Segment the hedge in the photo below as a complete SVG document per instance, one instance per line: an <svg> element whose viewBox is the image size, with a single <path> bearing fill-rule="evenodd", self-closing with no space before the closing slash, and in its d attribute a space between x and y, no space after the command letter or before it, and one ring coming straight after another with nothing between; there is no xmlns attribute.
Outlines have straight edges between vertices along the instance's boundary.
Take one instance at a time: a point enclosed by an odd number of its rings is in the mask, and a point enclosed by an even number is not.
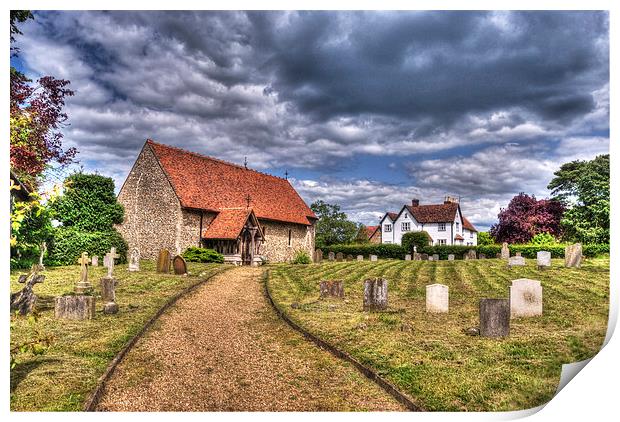
<svg viewBox="0 0 620 422"><path fill-rule="evenodd" d="M224 263L224 256L213 249L194 247L188 247L182 255L184 259L188 262L213 263Z"/></svg>
<svg viewBox="0 0 620 422"><path fill-rule="evenodd" d="M337 253L342 252L345 256L349 254L354 256L359 255L363 255L366 257L369 255L375 255L380 258L404 259L406 253L404 248L400 245L392 244L338 244L322 248L325 258L328 253L331 252Z"/></svg>
<svg viewBox="0 0 620 422"><path fill-rule="evenodd" d="M111 247L116 247L116 252L119 256L117 263L126 263L128 246L126 242L116 230L104 232L87 232L68 227L58 227L54 229L52 241L49 247L47 259L44 259L44 263L51 266L60 265L71 265L76 263L82 252L87 252L90 257L96 255L101 258L110 251Z"/></svg>

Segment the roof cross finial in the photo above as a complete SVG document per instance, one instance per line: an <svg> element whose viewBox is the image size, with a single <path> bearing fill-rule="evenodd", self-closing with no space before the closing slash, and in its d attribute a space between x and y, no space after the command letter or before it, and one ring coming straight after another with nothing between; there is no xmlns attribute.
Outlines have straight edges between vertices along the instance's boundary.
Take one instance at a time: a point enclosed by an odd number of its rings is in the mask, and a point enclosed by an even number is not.
<svg viewBox="0 0 620 422"><path fill-rule="evenodd" d="M251 201L251 197L248 193L245 198L247 203L247 204L248 209Z"/></svg>
<svg viewBox="0 0 620 422"><path fill-rule="evenodd" d="M247 156L245 156L244 159L244 166L247 171Z"/></svg>
<svg viewBox="0 0 620 422"><path fill-rule="evenodd" d="M289 176L288 170L285 170L285 179L288 180L288 174Z"/></svg>

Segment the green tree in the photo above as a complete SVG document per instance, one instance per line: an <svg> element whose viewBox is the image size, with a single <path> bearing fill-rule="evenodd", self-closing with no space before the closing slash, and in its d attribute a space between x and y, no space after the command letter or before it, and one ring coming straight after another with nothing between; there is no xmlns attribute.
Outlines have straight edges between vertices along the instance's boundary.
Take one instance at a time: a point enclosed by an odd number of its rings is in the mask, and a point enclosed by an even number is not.
<svg viewBox="0 0 620 422"><path fill-rule="evenodd" d="M431 236L425 231L418 231L416 232L410 232L406 233L402 236L401 243L402 247L408 252L406 253L412 253L415 245L417 251L419 251L423 248L430 245L432 241Z"/></svg>
<svg viewBox="0 0 620 422"><path fill-rule="evenodd" d="M555 198L560 201L568 208L561 221L564 231L564 239L571 241L577 241L585 243L609 243L610 237L610 177L609 154L596 156L593 160L587 161L577 160L563 164L555 174L548 186Z"/></svg>
<svg viewBox="0 0 620 422"><path fill-rule="evenodd" d="M481 246L494 244L495 242L491 235L487 232L478 232L477 237L477 244Z"/></svg>
<svg viewBox="0 0 620 422"><path fill-rule="evenodd" d="M321 200L319 200L310 205L312 210L319 219L316 224L315 242L317 247L320 248L336 244L345 244L353 242L358 233L358 226L355 222L349 221L346 214L340 211L340 206L336 204L329 204Z"/></svg>

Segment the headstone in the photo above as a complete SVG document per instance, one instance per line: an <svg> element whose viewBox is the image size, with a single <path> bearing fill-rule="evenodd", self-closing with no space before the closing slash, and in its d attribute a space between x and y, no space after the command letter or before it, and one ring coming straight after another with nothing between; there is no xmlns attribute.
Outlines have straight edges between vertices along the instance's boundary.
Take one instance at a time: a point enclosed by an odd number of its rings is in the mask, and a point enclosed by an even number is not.
<svg viewBox="0 0 620 422"><path fill-rule="evenodd" d="M426 312L433 313L447 313L449 308L449 290L448 286L439 284L426 285Z"/></svg>
<svg viewBox="0 0 620 422"><path fill-rule="evenodd" d="M453 261L455 258L454 254L449 254L448 256L448 260L451 261Z"/></svg>
<svg viewBox="0 0 620 422"><path fill-rule="evenodd" d="M104 302L104 307L103 312L106 314L114 314L118 312L118 306L115 301L115 288L117 284L117 280L110 278L106 276L101 279L102 298Z"/></svg>
<svg viewBox="0 0 620 422"><path fill-rule="evenodd" d="M357 255L357 261L363 261L364 259L363 255Z"/></svg>
<svg viewBox="0 0 620 422"><path fill-rule="evenodd" d="M78 294L83 294L88 292L92 290L92 286L88 279L88 265L91 261L86 252L82 252L81 257L76 262L81 265L80 279L75 288L75 292Z"/></svg>
<svg viewBox="0 0 620 422"><path fill-rule="evenodd" d="M322 262L323 256L323 251L320 249L316 249L315 252L315 258L314 262L317 263L318 263Z"/></svg>
<svg viewBox="0 0 620 422"><path fill-rule="evenodd" d="M476 258L476 251L472 249L471 249L465 254L464 259L471 260L475 260Z"/></svg>
<svg viewBox="0 0 620 422"><path fill-rule="evenodd" d="M91 266L96 267L100 266L99 265L98 261L98 257L99 256L95 255L91 258Z"/></svg>
<svg viewBox="0 0 620 422"><path fill-rule="evenodd" d="M524 266L526 265L525 260L525 258L520 256L512 256L514 257L509 257L508 262L508 267L519 266Z"/></svg>
<svg viewBox="0 0 620 422"><path fill-rule="evenodd" d="M365 311L384 310L388 307L388 284L387 280L379 278L365 279L364 286L364 291L363 308Z"/></svg>
<svg viewBox="0 0 620 422"><path fill-rule="evenodd" d="M522 256L520 251L517 251L515 254L515 256L519 256L518 257Z"/></svg>
<svg viewBox="0 0 620 422"><path fill-rule="evenodd" d="M20 315L26 315L30 313L34 310L38 297L34 294L33 289L34 285L45 281L45 275L38 274L42 269L42 265L33 264L29 273L20 275L18 279L19 283L25 284L24 288L17 292L11 293L10 300L10 308L11 312L18 311Z"/></svg>
<svg viewBox="0 0 620 422"><path fill-rule="evenodd" d="M130 256L130 260L128 268L128 271L133 272L139 271L140 269L140 253L138 249L137 248L133 248L133 249Z"/></svg>
<svg viewBox="0 0 620 422"><path fill-rule="evenodd" d="M501 252L501 259L507 259L510 257L510 253L507 242L503 242Z"/></svg>
<svg viewBox="0 0 620 422"><path fill-rule="evenodd" d="M167 249L163 249L159 251L157 263L157 272L160 273L169 273L170 269L170 253Z"/></svg>
<svg viewBox="0 0 620 422"><path fill-rule="evenodd" d="M338 252L337 254L336 252L336 261L341 262L343 261L343 254L342 252Z"/></svg>
<svg viewBox="0 0 620 422"><path fill-rule="evenodd" d="M328 254L328 260L330 261L334 261L335 257L335 256L334 252L330 251Z"/></svg>
<svg viewBox="0 0 620 422"><path fill-rule="evenodd" d="M410 254L406 254L405 256L405 260L407 261L411 261L412 257Z"/></svg>
<svg viewBox="0 0 620 422"><path fill-rule="evenodd" d="M353 261L353 256L350 254L349 253L346 257L346 260L349 261Z"/></svg>
<svg viewBox="0 0 620 422"><path fill-rule="evenodd" d="M429 260L429 255L425 253L421 254L421 260Z"/></svg>
<svg viewBox="0 0 620 422"><path fill-rule="evenodd" d="M71 295L67 296L55 297L55 307L54 312L55 318L69 319L76 320L92 319L95 314L95 297L87 295Z"/></svg>
<svg viewBox="0 0 620 422"><path fill-rule="evenodd" d="M437 254L433 254L433 259L434 261L438 261L439 259L439 255Z"/></svg>
<svg viewBox="0 0 620 422"><path fill-rule="evenodd" d="M582 246L580 242L575 244L566 246L565 251L565 267L574 267L578 268L581 266L582 256Z"/></svg>
<svg viewBox="0 0 620 422"><path fill-rule="evenodd" d="M109 265L110 258L108 254L107 253L103 258L103 266L108 269Z"/></svg>
<svg viewBox="0 0 620 422"><path fill-rule="evenodd" d="M375 262L377 261L377 256L375 255L371 255L370 256L369 255L370 261Z"/></svg>
<svg viewBox="0 0 620 422"><path fill-rule="evenodd" d="M481 253L478 255L478 259L486 259L486 255Z"/></svg>
<svg viewBox="0 0 620 422"><path fill-rule="evenodd" d="M512 318L519 317L541 316L543 311L542 288L540 281L527 279L516 279L518 280L513 280L510 289L510 312Z"/></svg>
<svg viewBox="0 0 620 422"><path fill-rule="evenodd" d="M484 337L503 337L509 335L510 325L510 304L508 299L481 299L479 305L480 335Z"/></svg>
<svg viewBox="0 0 620 422"><path fill-rule="evenodd" d="M173 260L173 266L175 275L182 275L187 274L187 264L185 260L182 256L178 255L176 255Z"/></svg>
<svg viewBox="0 0 620 422"><path fill-rule="evenodd" d="M419 261L423 258L421 258L421 254L417 252L414 252L413 256L413 260L415 261Z"/></svg>
<svg viewBox="0 0 620 422"><path fill-rule="evenodd" d="M120 256L116 253L116 249L115 247L111 247L110 252L106 255L108 258L108 262L107 269L108 267L107 277L112 278L113 278L113 272L115 264L115 259L119 258Z"/></svg>
<svg viewBox="0 0 620 422"><path fill-rule="evenodd" d="M344 284L342 280L333 280L329 281L320 281L320 298L331 297L344 298Z"/></svg>
<svg viewBox="0 0 620 422"><path fill-rule="evenodd" d="M539 270L552 267L551 266L551 252L547 251L538 251L537 254L537 266Z"/></svg>

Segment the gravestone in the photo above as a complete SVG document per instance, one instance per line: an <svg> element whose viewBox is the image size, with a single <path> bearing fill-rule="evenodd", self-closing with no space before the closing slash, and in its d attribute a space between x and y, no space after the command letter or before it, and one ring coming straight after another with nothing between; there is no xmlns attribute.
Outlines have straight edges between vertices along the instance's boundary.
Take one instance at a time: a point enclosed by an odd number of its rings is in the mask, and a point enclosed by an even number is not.
<svg viewBox="0 0 620 422"><path fill-rule="evenodd" d="M106 268L110 267L109 266L109 262L110 258L108 254L105 254L103 258L103 266Z"/></svg>
<svg viewBox="0 0 620 422"><path fill-rule="evenodd" d="M59 318L77 320L92 319L95 314L95 297L87 295L71 295L69 296L61 296L55 298L55 305L54 312L55 318Z"/></svg>
<svg viewBox="0 0 620 422"><path fill-rule="evenodd" d="M448 256L448 260L450 261L454 261L455 257L454 254L449 254Z"/></svg>
<svg viewBox="0 0 620 422"><path fill-rule="evenodd" d="M428 257L428 261L433 261L434 259L432 255Z"/></svg>
<svg viewBox="0 0 620 422"><path fill-rule="evenodd" d="M449 308L449 287L441 284L426 285L426 312L433 313L447 313Z"/></svg>
<svg viewBox="0 0 620 422"><path fill-rule="evenodd" d="M363 261L364 259L363 255L357 255L357 261Z"/></svg>
<svg viewBox="0 0 620 422"><path fill-rule="evenodd" d="M510 253L507 242L505 242L502 244L501 255L501 259L507 259L510 257Z"/></svg>
<svg viewBox="0 0 620 422"><path fill-rule="evenodd" d="M476 251L472 249L470 249L466 255L468 257L463 259L473 260L476 260Z"/></svg>
<svg viewBox="0 0 620 422"><path fill-rule="evenodd" d="M406 254L405 256L405 260L407 261L411 261L412 258L410 254Z"/></svg>
<svg viewBox="0 0 620 422"><path fill-rule="evenodd" d="M520 251L517 251L515 254L515 256L519 256L518 257L522 256Z"/></svg>
<svg viewBox="0 0 620 422"><path fill-rule="evenodd" d="M130 256L130 260L128 268L128 271L132 272L136 272L140 270L140 253L138 249L137 248L133 248L133 249Z"/></svg>
<svg viewBox="0 0 620 422"><path fill-rule="evenodd" d="M187 274L187 264L185 260L182 256L178 255L176 255L173 260L173 267L175 275L182 275Z"/></svg>
<svg viewBox="0 0 620 422"><path fill-rule="evenodd" d="M91 258L91 266L96 267L100 266L99 265L98 261L98 257L99 256L95 255Z"/></svg>
<svg viewBox="0 0 620 422"><path fill-rule="evenodd" d="M18 311L20 315L26 315L30 313L34 310L38 296L34 294L33 289L34 285L45 281L45 275L38 274L42 270L42 266L38 264L33 264L29 273L20 275L18 279L19 283L26 284L19 292L11 293L10 300L10 308L11 312Z"/></svg>
<svg viewBox="0 0 620 422"><path fill-rule="evenodd" d="M582 256L582 246L580 242L575 244L566 246L565 251L565 267L574 267L578 268L581 266Z"/></svg>
<svg viewBox="0 0 620 422"><path fill-rule="evenodd" d="M433 259L434 261L438 261L439 259L439 255L437 254L433 254Z"/></svg>
<svg viewBox="0 0 620 422"><path fill-rule="evenodd" d="M335 256L334 252L330 251L328 254L328 260L330 261L334 261L335 257Z"/></svg>
<svg viewBox="0 0 620 422"><path fill-rule="evenodd" d="M481 299L479 305L480 335L484 337L503 337L509 335L510 327L510 304L508 299Z"/></svg>
<svg viewBox="0 0 620 422"><path fill-rule="evenodd" d="M552 267L551 266L551 252L547 251L538 251L537 254L537 266L539 270Z"/></svg>
<svg viewBox="0 0 620 422"><path fill-rule="evenodd" d="M508 267L519 266L524 266L526 265L525 260L525 258L520 256L512 256L514 257L509 257L508 262Z"/></svg>
<svg viewBox="0 0 620 422"><path fill-rule="evenodd" d="M422 260L421 255L420 253L416 252L415 251L413 255L413 259L414 261L418 261Z"/></svg>
<svg viewBox="0 0 620 422"><path fill-rule="evenodd" d="M163 249L159 251L157 263L157 272L160 273L169 273L170 271L170 253L167 249Z"/></svg>
<svg viewBox="0 0 620 422"><path fill-rule="evenodd" d="M86 252L83 252L80 258L78 258L77 263L81 265L80 279L75 288L75 292L78 294L83 294L92 291L92 286L88 279L88 265L91 261Z"/></svg>
<svg viewBox="0 0 620 422"><path fill-rule="evenodd" d="M371 255L370 256L369 255L370 261L375 262L377 261L377 256L375 255Z"/></svg>
<svg viewBox="0 0 620 422"><path fill-rule="evenodd" d="M316 249L315 252L315 258L314 262L317 263L318 263L322 262L323 256L323 251L320 249Z"/></svg>
<svg viewBox="0 0 620 422"><path fill-rule="evenodd" d="M353 256L350 254L349 253L346 257L346 260L349 261L353 261Z"/></svg>
<svg viewBox="0 0 620 422"><path fill-rule="evenodd" d="M421 260L429 260L429 255L425 253L421 254Z"/></svg>
<svg viewBox="0 0 620 422"><path fill-rule="evenodd" d="M368 311L383 310L387 309L388 303L388 284L387 280L380 278L371 278L364 281L364 287L363 310Z"/></svg>
<svg viewBox="0 0 620 422"><path fill-rule="evenodd" d="M104 302L104 306L103 311L106 314L114 314L118 312L118 306L115 301L115 288L118 282L113 278L105 276L101 280L102 298Z"/></svg>
<svg viewBox="0 0 620 422"><path fill-rule="evenodd" d="M336 255L336 261L341 262L343 261L343 254L342 252L338 252Z"/></svg>
<svg viewBox="0 0 620 422"><path fill-rule="evenodd" d="M486 255L481 253L478 255L478 259L486 259Z"/></svg>
<svg viewBox="0 0 620 422"><path fill-rule="evenodd" d="M320 298L333 297L344 298L344 284L342 280L332 280L328 281L320 281Z"/></svg>
<svg viewBox="0 0 620 422"><path fill-rule="evenodd" d="M112 278L113 278L113 272L115 264L115 259L121 257L116 253L116 249L115 247L111 247L110 252L106 255L108 258L108 262L107 269L108 267L107 277Z"/></svg>
<svg viewBox="0 0 620 422"><path fill-rule="evenodd" d="M513 280L510 289L510 312L512 318L519 317L526 317L542 315L543 310L542 287L540 281L527 279L516 279L518 280Z"/></svg>

